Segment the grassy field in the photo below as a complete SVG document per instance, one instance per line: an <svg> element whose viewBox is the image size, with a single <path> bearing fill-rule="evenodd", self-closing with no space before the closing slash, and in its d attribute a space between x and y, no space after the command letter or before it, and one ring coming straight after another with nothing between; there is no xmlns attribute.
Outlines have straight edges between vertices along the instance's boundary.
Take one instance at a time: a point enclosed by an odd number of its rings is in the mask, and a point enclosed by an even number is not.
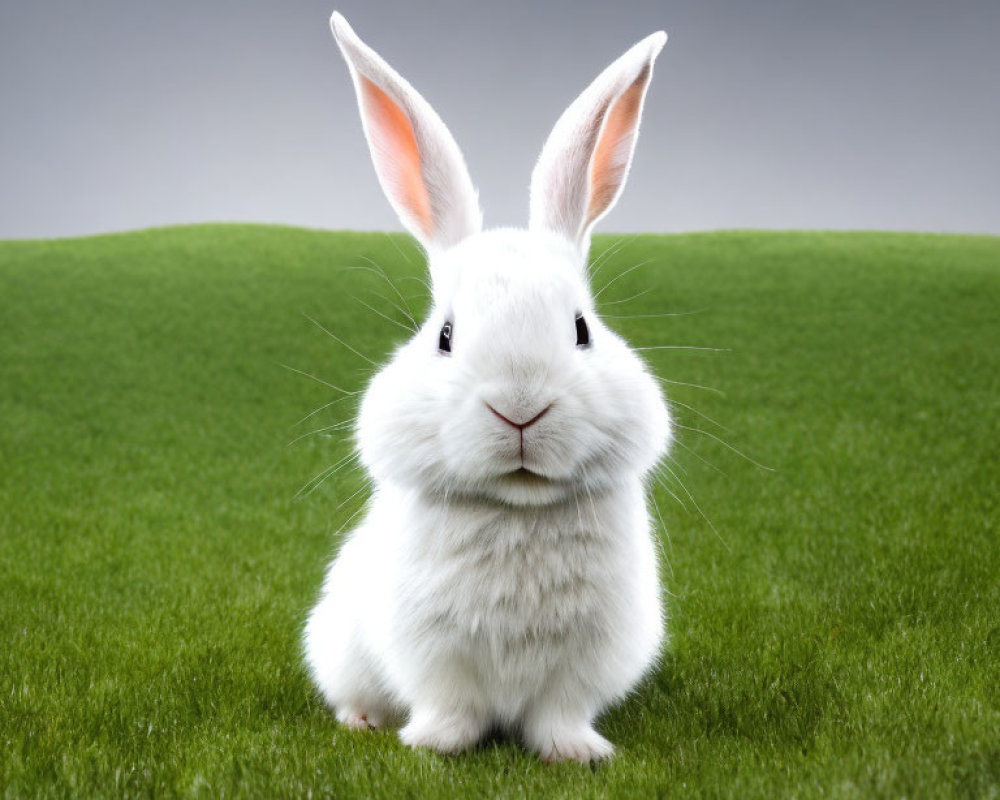
<svg viewBox="0 0 1000 800"><path fill-rule="evenodd" d="M883 234L734 233L596 239L597 287L642 261L601 293L604 313L636 345L683 344L730 348L729 352L649 351L651 365L667 383L684 429L665 484L655 494L664 522L672 640L660 670L598 726L619 747L615 760L595 768L543 764L505 740L455 759L404 749L391 732L360 734L342 731L312 693L298 654L300 629L342 525L364 502L361 476L344 470L311 491L299 491L351 447L339 432L302 435L350 417L353 398L337 401L338 393L282 364L352 391L363 386L371 366L310 323L304 312L377 361L403 336L401 300L370 264L384 268L417 313L425 306L418 253L404 237L247 226L199 226L66 241L0 243L0 788L1 796L512 797L999 797L1000 782L1000 238ZM722 444L721 440L775 471L762 470Z"/></svg>

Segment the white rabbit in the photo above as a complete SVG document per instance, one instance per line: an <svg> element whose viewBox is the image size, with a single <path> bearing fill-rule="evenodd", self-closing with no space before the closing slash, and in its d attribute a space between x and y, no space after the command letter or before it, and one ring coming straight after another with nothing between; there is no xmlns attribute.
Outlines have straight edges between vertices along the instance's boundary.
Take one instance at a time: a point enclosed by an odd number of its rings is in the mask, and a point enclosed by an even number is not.
<svg viewBox="0 0 1000 800"><path fill-rule="evenodd" d="M305 655L315 683L342 723L358 729L406 719L399 736L405 744L451 753L470 748L494 727L513 733L545 760L591 760L610 756L614 747L592 728L596 715L629 692L658 658L665 628L654 536L646 506L645 479L671 443L671 421L658 385L634 352L596 314L585 271L591 227L616 201L628 172L653 62L667 39L662 31L647 37L609 66L557 121L532 174L529 230L483 230L475 191L457 144L429 104L334 13L331 24L354 81L366 137L381 185L403 222L427 250L434 305L421 329L374 377L363 397L356 433L361 458L376 487L365 519L349 536L332 564L305 630Z"/></svg>

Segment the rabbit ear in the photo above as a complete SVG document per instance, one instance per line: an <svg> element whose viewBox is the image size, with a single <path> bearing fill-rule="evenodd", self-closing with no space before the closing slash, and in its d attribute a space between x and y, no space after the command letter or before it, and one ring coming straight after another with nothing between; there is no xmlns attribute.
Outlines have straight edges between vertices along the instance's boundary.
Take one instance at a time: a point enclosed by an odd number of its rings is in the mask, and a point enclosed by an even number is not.
<svg viewBox="0 0 1000 800"><path fill-rule="evenodd" d="M335 11L330 21L333 34L349 66L356 90L363 127L380 184L403 223L429 251L447 248L481 229L482 219L476 193L460 150L444 123L424 98L374 51L359 39L342 15Z"/></svg>
<svg viewBox="0 0 1000 800"><path fill-rule="evenodd" d="M585 254L588 248L590 229L615 203L626 180L637 136L645 93L652 74L653 63L668 37L661 31L642 40L609 66L567 109L558 120L543 149L532 175L530 202L530 228L556 231L564 235Z"/></svg>

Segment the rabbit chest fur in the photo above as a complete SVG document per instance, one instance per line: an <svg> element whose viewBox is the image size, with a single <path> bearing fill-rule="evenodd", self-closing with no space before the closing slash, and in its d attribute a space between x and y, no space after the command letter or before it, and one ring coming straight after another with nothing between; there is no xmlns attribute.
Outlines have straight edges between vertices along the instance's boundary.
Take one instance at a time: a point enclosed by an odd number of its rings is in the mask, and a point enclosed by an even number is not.
<svg viewBox="0 0 1000 800"><path fill-rule="evenodd" d="M493 714L507 723L518 720L527 704L545 690L548 683L576 672L577 679L598 689L606 702L623 693L654 656L661 630L657 581L652 542L645 521L621 514L622 500L582 498L553 508L536 509L431 507L418 510L421 522L406 545L400 542L400 580L396 581L398 614L391 624L392 636L414 652L431 643L445 664L463 663L469 680L487 700Z"/></svg>
<svg viewBox="0 0 1000 800"><path fill-rule="evenodd" d="M313 612L307 641L313 663L333 665L328 674L316 669L316 680L331 702L368 724L378 724L439 698L490 725L520 728L535 707L559 706L567 692L575 705L585 698L589 716L628 691L658 654L663 627L655 548L641 502L642 487L634 484L594 497L586 496L550 507L523 509L420 497L418 493L383 487L375 499L369 520L352 535L331 567L321 602Z"/></svg>

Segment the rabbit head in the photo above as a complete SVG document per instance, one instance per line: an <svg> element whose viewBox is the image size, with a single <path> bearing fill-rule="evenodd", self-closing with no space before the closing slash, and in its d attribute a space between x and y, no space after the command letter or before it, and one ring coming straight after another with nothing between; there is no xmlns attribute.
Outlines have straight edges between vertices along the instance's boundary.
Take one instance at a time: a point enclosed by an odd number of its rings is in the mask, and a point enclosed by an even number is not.
<svg viewBox="0 0 1000 800"><path fill-rule="evenodd" d="M433 306L421 328L374 377L362 401L357 433L362 459L374 478L457 499L485 500L520 506L556 503L582 493L597 492L646 473L667 450L672 424L659 389L640 358L598 318L587 279L586 264L591 228L616 202L628 173L653 63L667 37L661 32L645 38L608 67L560 116L537 162L531 180L529 229L483 230L477 196L458 146L432 107L335 13L330 23L354 80L364 130L380 184L401 220L427 251Z"/></svg>

